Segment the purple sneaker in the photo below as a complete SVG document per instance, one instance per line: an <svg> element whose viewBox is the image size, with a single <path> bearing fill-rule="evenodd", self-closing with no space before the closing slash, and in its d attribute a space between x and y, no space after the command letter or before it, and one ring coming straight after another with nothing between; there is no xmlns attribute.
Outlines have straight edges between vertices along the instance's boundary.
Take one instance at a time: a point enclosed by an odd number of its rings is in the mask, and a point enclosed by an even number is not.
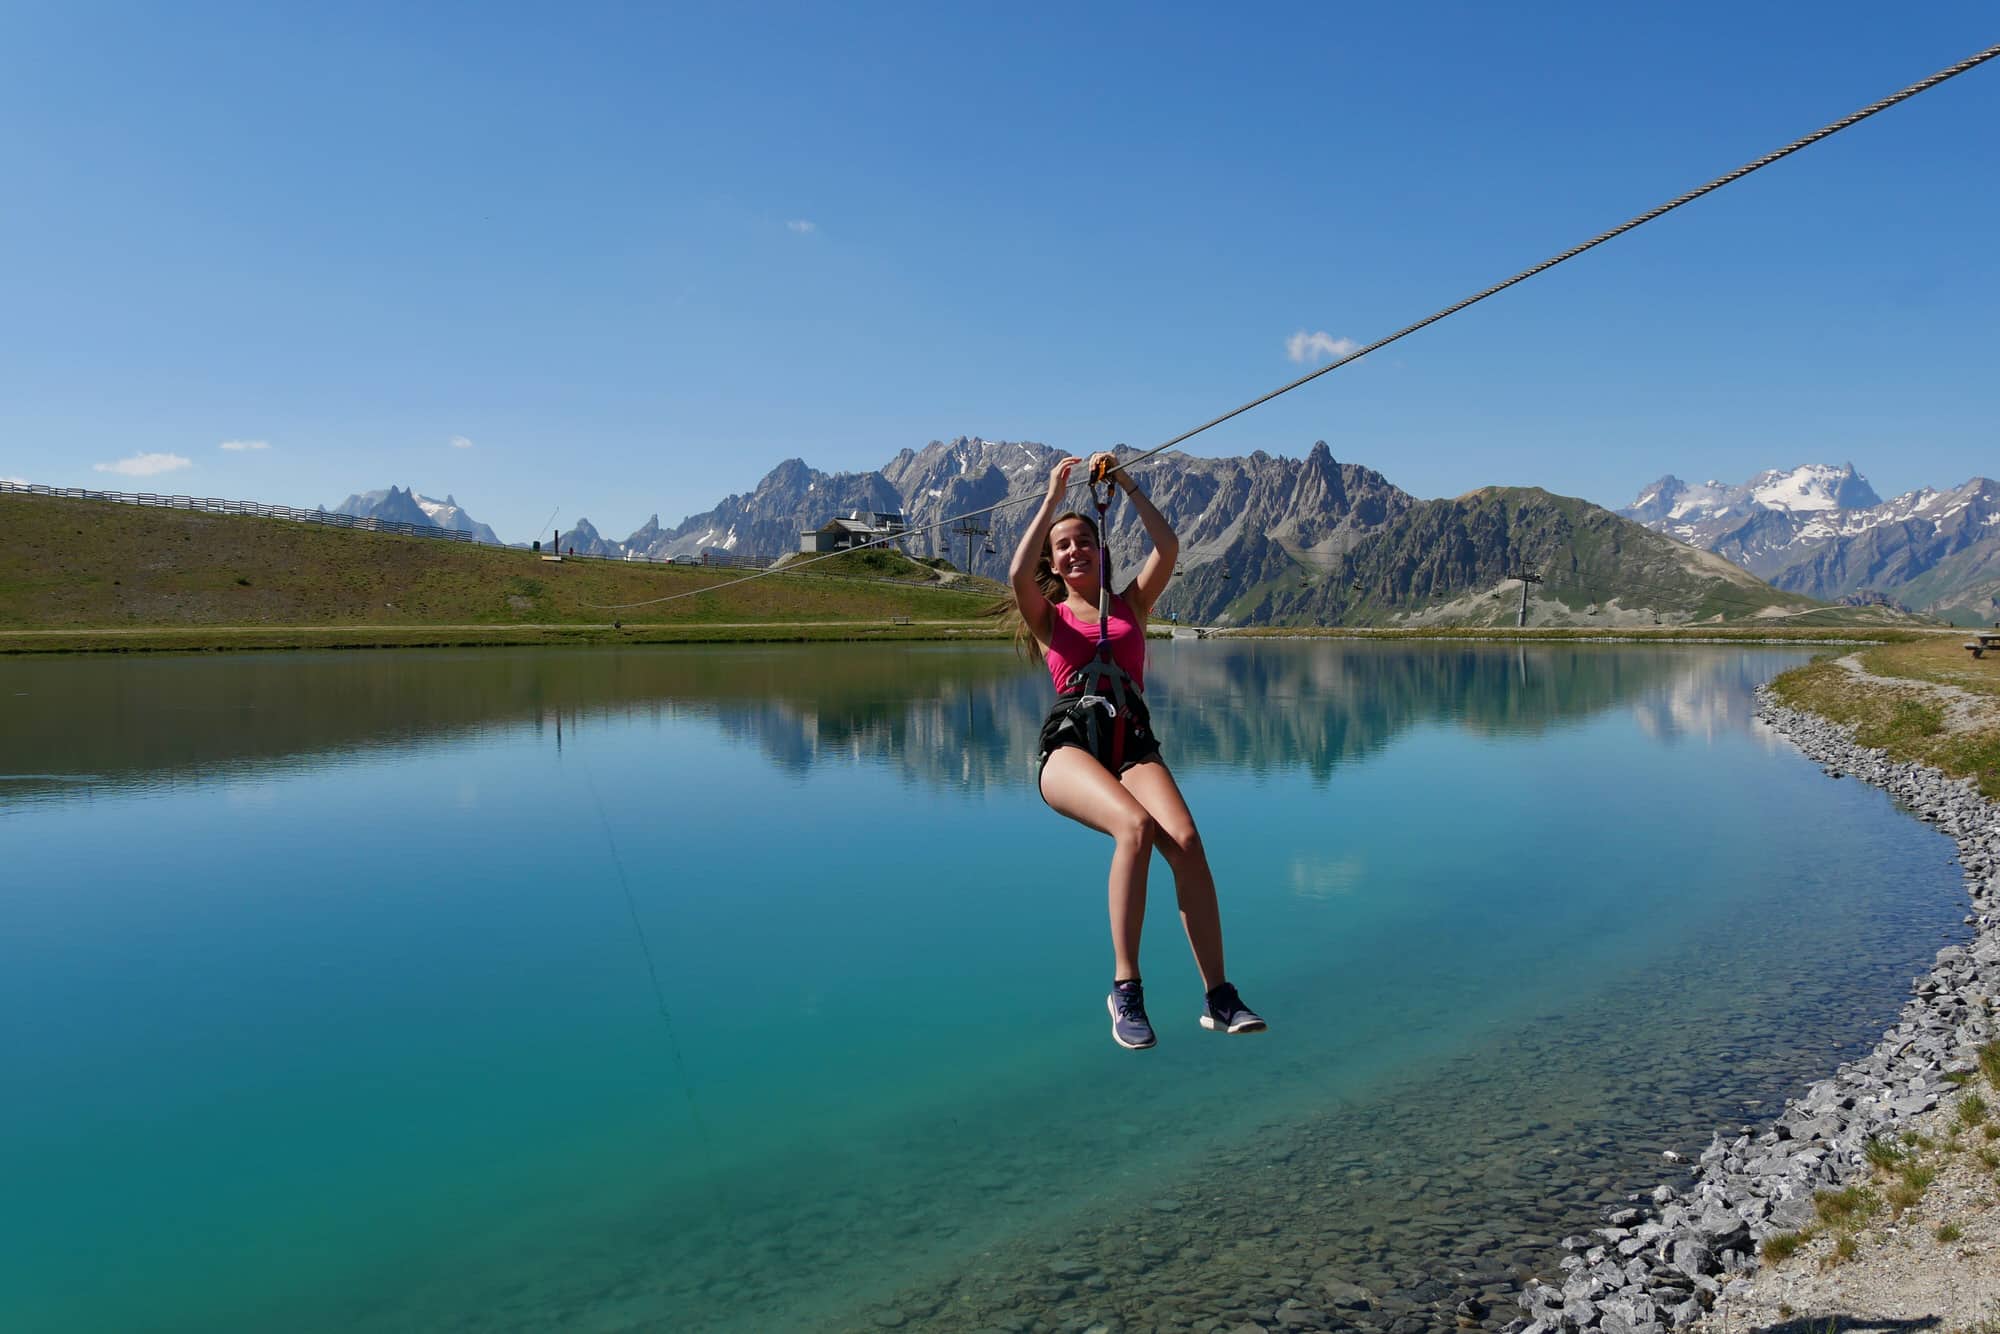
<svg viewBox="0 0 2000 1334"><path fill-rule="evenodd" d="M1107 1005L1112 1021L1112 1037L1121 1047L1137 1050L1153 1047L1157 1041L1144 1008L1142 984L1136 980L1114 982L1114 989L1107 998Z"/></svg>
<svg viewBox="0 0 2000 1334"><path fill-rule="evenodd" d="M1209 1030L1231 1034L1264 1032L1267 1028L1265 1021L1245 1005L1233 984L1225 982L1207 993L1204 1013L1200 1017L1201 1026Z"/></svg>

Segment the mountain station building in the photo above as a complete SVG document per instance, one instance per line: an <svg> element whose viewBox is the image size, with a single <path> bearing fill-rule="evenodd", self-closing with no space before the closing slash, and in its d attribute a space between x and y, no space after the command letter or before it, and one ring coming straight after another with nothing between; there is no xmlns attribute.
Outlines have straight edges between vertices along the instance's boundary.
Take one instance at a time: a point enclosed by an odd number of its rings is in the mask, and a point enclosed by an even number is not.
<svg viewBox="0 0 2000 1334"><path fill-rule="evenodd" d="M817 529L801 531L800 553L816 553L838 551L876 543L884 543L901 539L908 528L904 516L898 513L866 513L857 511L849 516L833 518Z"/></svg>

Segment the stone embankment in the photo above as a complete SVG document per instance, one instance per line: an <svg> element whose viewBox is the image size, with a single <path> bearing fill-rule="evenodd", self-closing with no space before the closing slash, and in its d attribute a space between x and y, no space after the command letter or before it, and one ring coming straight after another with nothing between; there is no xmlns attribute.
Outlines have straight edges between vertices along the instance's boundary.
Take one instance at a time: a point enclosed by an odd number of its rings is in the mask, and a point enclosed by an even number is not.
<svg viewBox="0 0 2000 1334"><path fill-rule="evenodd" d="M1590 1235L1565 1238L1561 1283L1531 1283L1523 1295L1520 1334L1564 1334L1595 1329L1611 1334L1657 1334L1688 1328L1719 1302L1747 1293L1763 1239L1813 1223L1816 1192L1869 1179L1866 1145L1877 1137L1896 1135L1952 1090L1951 1076L1976 1070L1975 1048L1999 1035L1993 1000L2000 992L2000 807L1981 796L1974 785L1857 745L1846 727L1780 705L1760 690L1758 716L1836 777L1853 777L1881 786L1916 815L1956 839L1971 901L1972 941L1940 950L1932 971L1914 982L1912 998L1875 1050L1791 1100L1773 1124L1726 1137L1718 1133L1694 1165L1692 1182L1660 1185L1635 1207L1616 1210Z"/></svg>

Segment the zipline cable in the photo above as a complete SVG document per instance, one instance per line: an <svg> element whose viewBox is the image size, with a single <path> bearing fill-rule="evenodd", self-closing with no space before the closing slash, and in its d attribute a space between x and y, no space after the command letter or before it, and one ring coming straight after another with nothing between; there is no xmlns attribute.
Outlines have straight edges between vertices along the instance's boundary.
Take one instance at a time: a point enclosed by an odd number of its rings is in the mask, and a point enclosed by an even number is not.
<svg viewBox="0 0 2000 1334"><path fill-rule="evenodd" d="M1469 307L1742 178L2000 55L2000 45L1994 45L1976 54L1727 173L1523 271L1225 413L1117 465L1122 468L1144 460Z"/></svg>
<svg viewBox="0 0 2000 1334"><path fill-rule="evenodd" d="M1162 443L1115 464L1110 471L1122 471L1482 301L1546 271L1930 89L2000 55L1999 43L1841 118L1598 235L1205 422ZM1038 495L1007 498L993 505L853 547L848 551L869 549L1039 500ZM601 604L579 600L581 605L604 610L620 610L674 601L748 583L782 571L768 570L699 589L631 603ZM837 551L792 564L785 573L846 553Z"/></svg>

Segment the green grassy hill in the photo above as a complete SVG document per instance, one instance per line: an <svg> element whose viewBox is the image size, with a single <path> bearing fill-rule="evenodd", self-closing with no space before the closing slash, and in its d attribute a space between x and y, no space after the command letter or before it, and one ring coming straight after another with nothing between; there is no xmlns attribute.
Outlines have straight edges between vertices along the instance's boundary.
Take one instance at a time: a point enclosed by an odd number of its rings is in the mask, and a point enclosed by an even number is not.
<svg viewBox="0 0 2000 1334"><path fill-rule="evenodd" d="M0 495L0 632L294 627L418 631L434 627L593 626L619 621L626 630L673 630L699 638L704 627L759 625L790 627L886 626L896 621L975 621L1001 591L987 580L942 584L936 571L898 556L899 568L782 574L731 585L749 571L578 560L555 562L515 550L245 516L226 516L38 496ZM461 642L498 642L475 634ZM392 635L367 642L401 642Z"/></svg>

